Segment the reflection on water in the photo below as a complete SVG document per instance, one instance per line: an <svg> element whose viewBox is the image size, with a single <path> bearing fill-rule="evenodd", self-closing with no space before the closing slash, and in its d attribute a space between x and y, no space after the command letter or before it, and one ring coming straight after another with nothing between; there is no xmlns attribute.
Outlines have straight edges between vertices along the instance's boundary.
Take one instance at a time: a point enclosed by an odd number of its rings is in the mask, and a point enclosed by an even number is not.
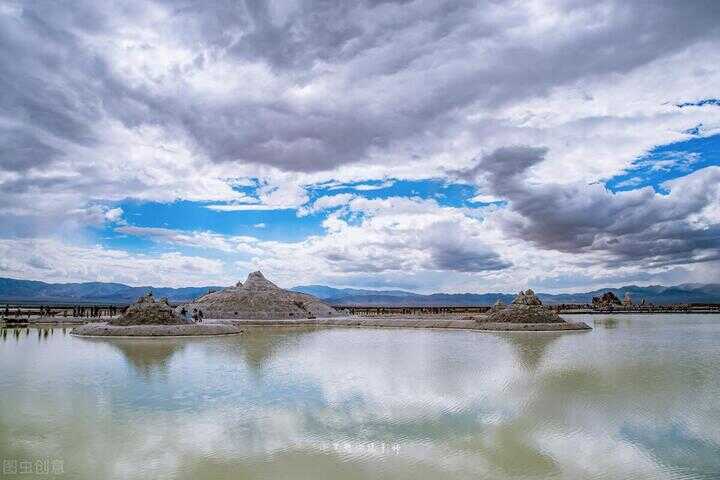
<svg viewBox="0 0 720 480"><path fill-rule="evenodd" d="M569 333L555 332L504 332L496 334L513 347L520 365L531 371L535 371L538 367L549 347L560 338ZM573 333L581 335L589 332L583 331Z"/></svg>
<svg viewBox="0 0 720 480"><path fill-rule="evenodd" d="M170 338L159 341L152 339L135 339L119 338L111 339L89 338L84 340L90 342L98 342L112 347L116 349L120 352L130 365L134 367L139 374L146 377L157 371L166 371L169 367L170 361L175 353L182 350L187 343L184 339Z"/></svg>
<svg viewBox="0 0 720 480"><path fill-rule="evenodd" d="M257 329L239 337L180 339L79 339L57 328L2 328L0 347L0 457L6 459L62 458L68 478L329 478L648 479L720 479L720 315L585 317L596 329L580 333L498 333L373 329Z"/></svg>

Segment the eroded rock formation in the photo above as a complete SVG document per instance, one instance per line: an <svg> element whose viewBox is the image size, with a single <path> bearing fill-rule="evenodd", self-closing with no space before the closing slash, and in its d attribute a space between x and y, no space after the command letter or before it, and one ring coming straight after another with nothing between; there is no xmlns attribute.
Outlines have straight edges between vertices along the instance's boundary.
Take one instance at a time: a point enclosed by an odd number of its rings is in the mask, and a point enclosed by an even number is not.
<svg viewBox="0 0 720 480"><path fill-rule="evenodd" d="M115 326L148 325L173 325L186 323L174 312L167 299L156 300L151 292L142 297L135 303L129 306L123 314L119 317L112 319L109 324Z"/></svg>
<svg viewBox="0 0 720 480"><path fill-rule="evenodd" d="M513 305L530 305L539 306L543 304L536 295L532 289L528 289L526 292L520 291L516 298L512 302Z"/></svg>
<svg viewBox="0 0 720 480"><path fill-rule="evenodd" d="M621 306L622 303L618 297L612 292L608 291L600 297L592 297L592 306L596 308L611 308L614 306Z"/></svg>

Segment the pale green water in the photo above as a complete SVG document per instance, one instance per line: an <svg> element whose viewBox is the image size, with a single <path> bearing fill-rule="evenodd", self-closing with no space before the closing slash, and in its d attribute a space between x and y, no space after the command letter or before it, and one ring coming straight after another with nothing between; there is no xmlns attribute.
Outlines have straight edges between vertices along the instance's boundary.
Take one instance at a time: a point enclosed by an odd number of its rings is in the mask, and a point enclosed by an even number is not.
<svg viewBox="0 0 720 480"><path fill-rule="evenodd" d="M616 321L597 316L581 318L596 329L586 333L495 333L374 329L264 330L239 337L119 341L73 338L57 328L51 333L6 330L0 339L0 459L12 461L61 460L65 479L153 478L406 479L474 478L501 479L718 479L720 470L720 315L660 316L618 316ZM36 475L19 473L1 478L32 478Z"/></svg>

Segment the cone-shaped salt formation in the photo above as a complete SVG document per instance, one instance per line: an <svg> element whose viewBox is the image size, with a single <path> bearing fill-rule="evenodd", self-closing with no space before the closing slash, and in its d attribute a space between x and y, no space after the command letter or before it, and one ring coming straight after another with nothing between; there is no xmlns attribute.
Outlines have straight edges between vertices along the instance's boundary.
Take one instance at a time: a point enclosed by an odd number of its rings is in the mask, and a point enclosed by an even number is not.
<svg viewBox="0 0 720 480"><path fill-rule="evenodd" d="M555 312L542 305L542 303L532 290L528 289L525 293L521 291L511 304L507 306L501 305L497 305L491 309L485 321L492 322L527 323L561 323L565 321Z"/></svg>
<svg viewBox="0 0 720 480"><path fill-rule="evenodd" d="M313 296L301 293L285 290L280 288L265 278L260 271L249 274L244 283L202 296L194 302L183 306L188 313L196 310L202 313L204 319L294 319L329 317L341 316L340 312Z"/></svg>

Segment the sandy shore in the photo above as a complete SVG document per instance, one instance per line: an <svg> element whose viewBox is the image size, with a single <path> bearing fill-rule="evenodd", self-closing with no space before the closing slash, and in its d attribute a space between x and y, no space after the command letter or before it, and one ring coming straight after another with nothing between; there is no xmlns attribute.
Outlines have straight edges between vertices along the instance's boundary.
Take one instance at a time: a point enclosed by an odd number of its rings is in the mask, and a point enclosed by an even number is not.
<svg viewBox="0 0 720 480"><path fill-rule="evenodd" d="M345 317L308 319L244 320L210 320L214 322L249 327L330 326L394 328L462 329L467 330L492 331L558 331L591 330L590 326L582 322L544 323L500 323L478 322L473 319L465 319L454 317L435 317L431 318L405 317L354 317Z"/></svg>
<svg viewBox="0 0 720 480"><path fill-rule="evenodd" d="M80 336L103 337L157 337L190 336L232 335L242 333L240 326L231 324L218 324L210 323L179 325L148 325L126 326L113 326L106 323L97 323L82 325L74 328L71 332L72 335Z"/></svg>

